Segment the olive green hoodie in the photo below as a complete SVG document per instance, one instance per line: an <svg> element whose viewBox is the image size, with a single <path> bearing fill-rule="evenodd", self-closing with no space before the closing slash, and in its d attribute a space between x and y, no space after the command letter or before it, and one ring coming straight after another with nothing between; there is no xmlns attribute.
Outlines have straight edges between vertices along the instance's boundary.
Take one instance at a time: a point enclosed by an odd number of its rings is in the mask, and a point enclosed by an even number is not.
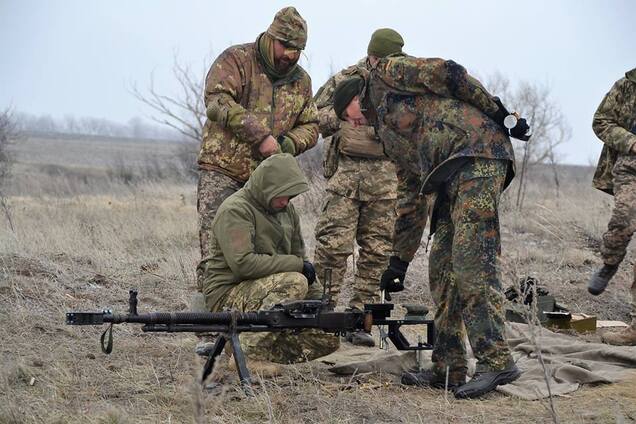
<svg viewBox="0 0 636 424"><path fill-rule="evenodd" d="M206 297L206 304L210 310L218 310L222 308L224 299L232 287L246 280L251 280L283 272L302 272L305 249L300 227L299 218L292 204L281 210L274 210L270 205L273 198L287 196L292 197L307 191L309 187L294 157L288 154L276 154L263 161L253 172L245 186L222 203L213 221L213 236L210 242L210 255L202 260L199 266L203 276L203 292Z"/></svg>

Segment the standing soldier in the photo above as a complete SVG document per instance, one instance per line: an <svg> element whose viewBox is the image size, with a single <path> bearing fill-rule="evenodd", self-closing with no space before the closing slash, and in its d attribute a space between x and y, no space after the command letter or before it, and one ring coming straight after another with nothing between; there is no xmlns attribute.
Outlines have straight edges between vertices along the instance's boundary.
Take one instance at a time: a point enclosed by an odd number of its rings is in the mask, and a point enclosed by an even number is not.
<svg viewBox="0 0 636 424"><path fill-rule="evenodd" d="M348 258L353 252L354 239L360 248L355 272L352 297L348 305L362 310L364 303L374 303L379 299L377 282L388 262L394 225L397 193L397 182L394 165L384 153L383 146L375 134L374 128L366 125L355 127L345 121L338 119L337 110L347 105L334 104L333 93L338 83L354 75L367 76L369 67L369 58L380 57L402 52L403 38L392 29L381 29L374 34L368 46L369 57L331 77L319 90L315 99L319 112L321 134L325 137L326 175L329 179L327 187L329 194L315 231L316 242L315 263L318 275L322 276L325 269L332 268L332 291L336 297L340 292ZM357 345L374 346L374 340L368 333L360 332L348 335L347 339ZM331 174L330 168L336 168L335 173ZM335 163L328 163L333 159Z"/></svg>
<svg viewBox="0 0 636 424"><path fill-rule="evenodd" d="M310 76L296 63L307 42L307 24L293 6L279 10L267 31L260 34L254 43L231 46L216 59L206 76L205 97L208 118L203 129L203 139L198 159L199 166L198 201L200 247L202 259L208 256L211 225L218 208L224 200L243 186L258 163L272 154L282 152L297 155L314 146L318 136L318 114L313 100ZM201 281L198 275L198 285L201 290Z"/></svg>
<svg viewBox="0 0 636 424"><path fill-rule="evenodd" d="M294 7L286 7L277 12L269 28L258 36L256 42L228 47L215 61L207 73L204 97L208 118L203 129L203 138L198 158L199 170L197 202L201 259L205 259L209 254L212 221L221 203L243 186L259 162L275 153L287 153L297 155L314 146L318 136L318 115L312 96L311 78L297 63L307 40L307 24ZM197 346L197 352L203 355L212 344L203 342ZM204 287L199 267L197 273L197 285L199 292Z"/></svg>
<svg viewBox="0 0 636 424"><path fill-rule="evenodd" d="M335 97L349 103L341 116L353 123L373 122L389 157L396 163L398 180L398 216L395 227L394 254L381 278L381 288L391 292L403 290L406 271L420 244L426 212L424 194L437 193L431 226L435 236L429 260L429 285L437 308L435 317L436 333L432 370L404 375L402 381L407 384L452 388L458 398L478 397L518 378L520 372L514 363L504 336L503 298L499 273L500 240L498 210L500 195L514 177L514 153L504 121L509 114L498 99L490 95L478 81L467 74L464 68L453 61L420 58L397 54L379 60L370 73L365 95L361 102L356 99L365 87L364 80L346 79L336 90ZM463 340L464 327L477 362L476 374L466 383L466 351ZM520 118L509 134L526 139L527 123Z"/></svg>
<svg viewBox="0 0 636 424"><path fill-rule="evenodd" d="M604 291L609 281L615 274L626 253L626 249L636 228L636 69L631 69L624 77L617 81L601 102L594 116L593 129L596 135L603 141L604 145L592 184L598 189L614 195L615 203L614 209L608 225L608 230L603 236L603 242L601 246L601 254L604 264L602 268L595 272L588 284L588 291L594 295L599 295ZM631 290L631 325L623 331L603 335L603 340L609 344L620 345L636 345L636 270Z"/></svg>

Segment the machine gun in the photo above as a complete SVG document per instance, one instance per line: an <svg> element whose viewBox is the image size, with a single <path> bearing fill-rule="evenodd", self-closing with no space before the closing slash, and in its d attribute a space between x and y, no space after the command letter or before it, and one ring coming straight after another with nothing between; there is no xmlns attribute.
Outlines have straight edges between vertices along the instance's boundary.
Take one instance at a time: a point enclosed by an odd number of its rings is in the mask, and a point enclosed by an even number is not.
<svg viewBox="0 0 636 424"><path fill-rule="evenodd" d="M251 379L239 341L238 335L243 332L262 332L299 331L303 329L319 329L335 335L342 335L347 332L360 331L370 332L373 325L389 328L383 335L383 339L389 338L398 350L408 350L419 351L433 349L434 325L432 320L427 320L425 308L414 309L403 319L391 319L390 315L395 305L386 303L365 305L364 310L350 309L341 312L335 311L333 305L325 295L322 300L304 300L274 305L271 309L248 312L241 312L233 310L220 312L154 312L139 314L137 310L138 302L136 290L129 290L129 313L115 313L109 309L98 312L67 312L66 317L66 325L110 325L102 334L100 339L102 351L106 354L112 353L113 342L112 333L114 324L128 323L143 324L142 332L215 332L219 334L204 366L201 378L202 385L213 370L217 358L223 350L228 341L231 345L236 366L242 386L247 393L251 393ZM426 342L419 336L417 344L411 344L401 331L403 325L427 325Z"/></svg>

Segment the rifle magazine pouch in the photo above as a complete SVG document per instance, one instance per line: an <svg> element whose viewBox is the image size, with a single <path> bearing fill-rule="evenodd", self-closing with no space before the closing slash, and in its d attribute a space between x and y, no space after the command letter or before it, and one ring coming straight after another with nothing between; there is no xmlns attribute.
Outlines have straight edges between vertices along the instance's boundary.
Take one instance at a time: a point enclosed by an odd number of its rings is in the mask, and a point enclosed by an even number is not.
<svg viewBox="0 0 636 424"><path fill-rule="evenodd" d="M338 167L339 153L338 144L339 146L339 135L335 134L334 136L328 137L323 140L323 174L325 178L331 178L336 172Z"/></svg>
<svg viewBox="0 0 636 424"><path fill-rule="evenodd" d="M383 145L376 135L373 127L367 126L363 126L355 127L347 122L342 122L339 133L340 137L340 152L349 156L371 159L387 159L387 156L385 155Z"/></svg>

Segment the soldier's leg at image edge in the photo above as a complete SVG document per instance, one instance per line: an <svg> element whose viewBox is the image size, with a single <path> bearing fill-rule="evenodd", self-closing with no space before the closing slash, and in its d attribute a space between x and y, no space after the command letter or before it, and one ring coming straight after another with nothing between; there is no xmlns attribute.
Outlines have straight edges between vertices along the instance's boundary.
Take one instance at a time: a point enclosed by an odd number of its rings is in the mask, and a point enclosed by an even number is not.
<svg viewBox="0 0 636 424"><path fill-rule="evenodd" d="M601 247L601 256L603 260L603 266L594 272L588 284L588 291L593 295L599 295L604 292L609 283L617 272L620 264L625 256L628 245L636 228L636 162L632 157L622 156L617 159L613 169L614 189L614 207L608 225L608 229L603 235Z"/></svg>
<svg viewBox="0 0 636 424"><path fill-rule="evenodd" d="M347 264L347 258L353 253L353 243L359 215L359 202L330 192L316 226L315 234L316 246L314 256L314 264L318 278L322 281L325 269L332 268L332 292L336 302L340 293Z"/></svg>
<svg viewBox="0 0 636 424"><path fill-rule="evenodd" d="M353 295L348 306L363 309L364 303L375 303L379 301L379 280L382 272L386 269L392 247L392 238L396 216L396 199L384 199L367 202L360 202L360 213L357 226L356 237L359 248L359 256L356 262L356 270L354 278Z"/></svg>
<svg viewBox="0 0 636 424"><path fill-rule="evenodd" d="M627 247L636 228L636 165L620 157L614 169L614 206L611 217L608 224L608 230L604 233L601 248L601 255L604 263L608 265L617 265L621 263L626 253Z"/></svg>

